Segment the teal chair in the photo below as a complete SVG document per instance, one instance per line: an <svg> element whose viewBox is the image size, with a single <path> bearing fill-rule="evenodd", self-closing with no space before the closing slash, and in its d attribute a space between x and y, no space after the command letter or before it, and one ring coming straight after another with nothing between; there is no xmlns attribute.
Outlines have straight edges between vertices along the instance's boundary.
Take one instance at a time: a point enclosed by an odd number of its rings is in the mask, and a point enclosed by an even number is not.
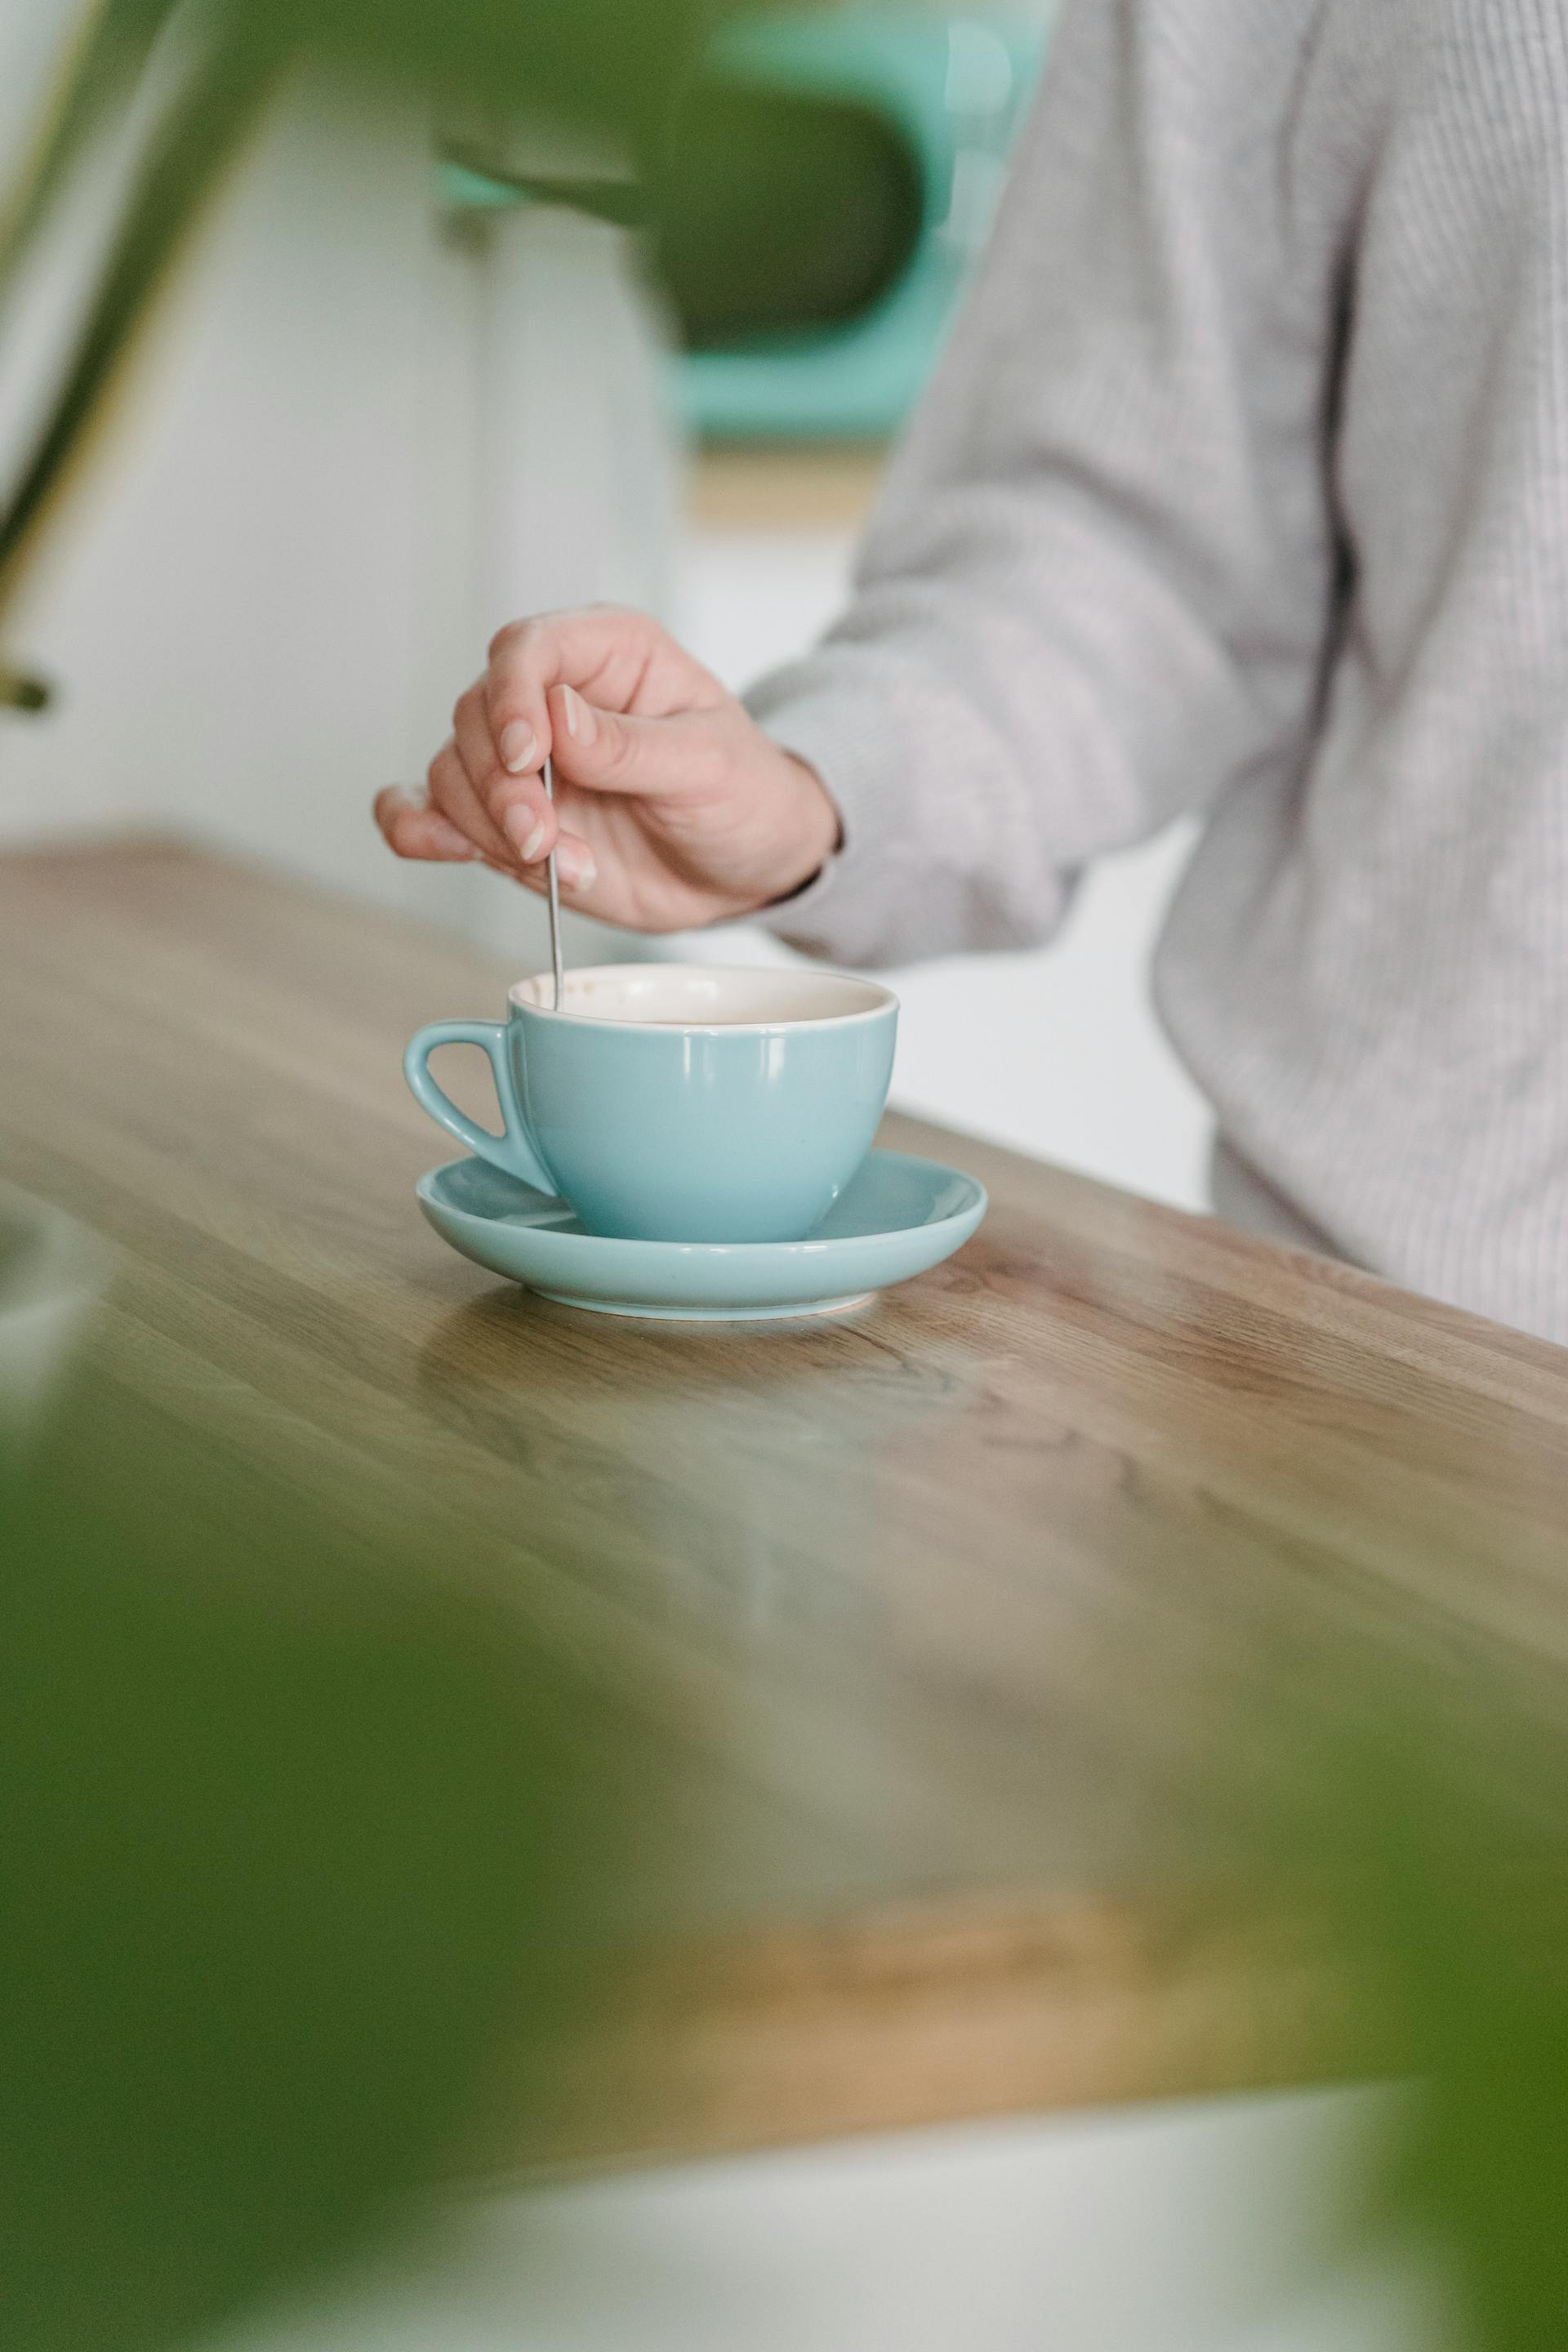
<svg viewBox="0 0 1568 2352"><path fill-rule="evenodd" d="M984 241L1000 181L1043 58L1053 0L1039 0L1031 13L844 8L746 17L714 39L661 184L502 179L472 156L448 155L443 163L441 196L447 208L476 213L531 201L565 203L651 232L654 255L684 348L675 361L674 404L699 436L736 441L881 438L895 429L916 398L940 351L967 273Z"/></svg>
<svg viewBox="0 0 1568 2352"><path fill-rule="evenodd" d="M940 351L965 278L988 232L994 195L1043 58L1048 19L1043 5L1032 14L850 9L784 15L738 24L718 43L709 71L731 88L859 108L879 119L907 151L919 193L919 218L903 267L860 317L830 326L759 337L729 348L689 350L680 362L678 391L686 416L700 435L737 440L881 437L895 428L914 402Z"/></svg>

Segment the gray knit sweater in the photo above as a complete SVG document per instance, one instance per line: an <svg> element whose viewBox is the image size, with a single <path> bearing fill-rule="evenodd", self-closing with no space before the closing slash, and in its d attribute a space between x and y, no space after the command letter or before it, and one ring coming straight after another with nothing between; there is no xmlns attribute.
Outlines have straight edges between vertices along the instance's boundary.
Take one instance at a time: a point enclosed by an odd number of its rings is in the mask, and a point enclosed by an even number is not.
<svg viewBox="0 0 1568 2352"><path fill-rule="evenodd" d="M855 603L823 646L752 698L769 731L819 769L845 814L845 851L777 926L839 961L866 963L1047 938L1086 860L1196 809L1207 823L1156 959L1156 997L1172 1037L1219 1114L1221 1205L1296 1232L1405 1284L1568 1341L1568 10L1563 0L1072 0L976 294L890 475L862 556Z"/></svg>

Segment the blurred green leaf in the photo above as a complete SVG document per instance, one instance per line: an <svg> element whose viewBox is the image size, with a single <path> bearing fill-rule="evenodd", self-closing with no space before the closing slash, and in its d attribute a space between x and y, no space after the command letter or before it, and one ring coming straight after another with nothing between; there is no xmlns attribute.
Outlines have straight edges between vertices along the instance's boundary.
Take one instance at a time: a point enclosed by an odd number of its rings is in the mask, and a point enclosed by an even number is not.
<svg viewBox="0 0 1568 2352"><path fill-rule="evenodd" d="M0 667L0 707L35 712L47 709L53 698L51 688L45 680Z"/></svg>
<svg viewBox="0 0 1568 2352"><path fill-rule="evenodd" d="M168 112L142 164L47 423L0 521L0 588L4 585L35 524L82 441L130 341L218 177L273 89L289 58L276 21L260 17L221 28L214 45L193 68L179 100Z"/></svg>
<svg viewBox="0 0 1568 2352"><path fill-rule="evenodd" d="M1490 2352L1541 2352L1568 2329L1568 1693L1559 1674L1474 1643L1447 1658L1424 1659L1408 1626L1395 1643L1336 1638L1325 1656L1301 1643L1285 1681L1251 1693L1242 1717L1249 1731L1227 1764L1243 1848L1269 1901L1310 1916L1363 2015L1359 2042L1382 2051L1388 2072L1415 2086L1397 2169L1366 2215L1369 2231L1394 2221L1444 2259L1461 2302L1467 2340Z"/></svg>
<svg viewBox="0 0 1568 2352"><path fill-rule="evenodd" d="M552 2053L614 1991L603 1953L656 1847L661 1781L642 1734L494 1605L461 1592L414 1534L394 1549L191 1444L111 1390L79 1394L43 1458L0 1479L0 2343L37 2352L140 2352L184 2340L387 2228L401 2201L482 2143L521 2146L528 2116L492 2116L498 2084L521 2101L555 2098Z"/></svg>
<svg viewBox="0 0 1568 2352"><path fill-rule="evenodd" d="M859 320L900 281L912 259L923 226L924 192L916 157L896 128L868 106L785 90L764 91L699 75L680 97L678 129L648 208L654 261L687 345L696 350L720 349L771 334L794 338Z"/></svg>
<svg viewBox="0 0 1568 2352"><path fill-rule="evenodd" d="M164 26L181 0L106 0L89 11L39 124L34 142L0 211L0 298L64 188L73 169L145 66Z"/></svg>

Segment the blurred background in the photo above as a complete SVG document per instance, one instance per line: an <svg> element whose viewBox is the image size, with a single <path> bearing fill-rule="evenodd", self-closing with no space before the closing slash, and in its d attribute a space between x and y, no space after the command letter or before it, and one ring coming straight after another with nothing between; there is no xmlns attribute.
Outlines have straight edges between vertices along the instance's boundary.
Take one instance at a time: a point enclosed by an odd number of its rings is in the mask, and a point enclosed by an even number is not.
<svg viewBox="0 0 1568 2352"><path fill-rule="evenodd" d="M0 1762L8 1833L0 1843L0 2336L39 2352L220 2343L234 2352L1384 2352L1465 2344L1545 2352L1568 2310L1562 1837L1568 1754L1556 1680L1539 1699L1448 1644L1406 1714L1358 1652L1319 1664L1291 1618L1233 1781L1255 1806L1237 1837L1266 1881L1300 1873L1304 1906L1375 1980L1382 2084L990 2125L521 2191L486 2154L499 2088L543 2122L574 2105L565 2053L618 1996L628 1933L675 1903L705 1843L679 1744L447 1581L442 1528L329 1528L310 1504L205 1453L171 1455L151 1415L78 1389L26 1474L12 1475L0 1417ZM539 902L481 870L399 866L369 821L378 786L418 778L493 628L521 612L604 597L651 606L735 687L801 647L835 613L880 467L961 301L1051 36L1051 5L817 7L716 17L692 4L384 0L11 0L0 19L0 157L18 186L67 63L119 101L88 122L52 208L0 221L0 484L23 524L0 535L0 843L77 842L154 826L425 920L532 970L544 952ZM903 1105L1184 1206L1202 1204L1206 1120L1146 1007L1147 955L1189 836L1183 830L1098 870L1056 949L900 974ZM72 1271L24 1297L14 1420L104 1277L52 1224L43 1244ZM572 956L781 955L747 931L653 945L577 925ZM183 178L208 169L215 193L168 275ZM648 157L667 61L685 77L673 141ZM1257 1799L1258 1756L1305 1793L1284 1818ZM146 313L134 364L91 401L127 322ZM1454 1727L1502 1726L1500 1754L1471 1759ZM130 219L119 262L90 297L114 221Z"/></svg>
<svg viewBox="0 0 1568 2352"><path fill-rule="evenodd" d="M544 959L538 904L484 871L400 868L372 830L367 804L381 783L418 779L494 627L522 612L600 598L651 607L736 688L804 646L837 609L884 454L942 346L1048 43L1054 0L1014 0L965 11L909 0L745 13L706 32L651 235L602 191L625 171L599 126L529 122L525 73L480 131L411 79L345 110L328 70L286 79L206 214L8 617L6 656L56 688L47 711L0 710L0 839L15 845L155 824L424 917L532 970ZM895 977L906 1008L894 1097L903 1106L1185 1206L1203 1206L1207 1112L1163 1041L1146 1000L1147 957L1188 841L1183 830L1095 872L1063 940L1045 954L956 961ZM83 275L126 165L108 139L32 255L0 343L0 450L13 467L79 303ZM0 23L0 152L15 159L83 14L75 0L13 0ZM782 954L755 933L649 944L579 929L574 956ZM732 194L729 241L715 236L710 192ZM591 184L591 210L551 200Z"/></svg>

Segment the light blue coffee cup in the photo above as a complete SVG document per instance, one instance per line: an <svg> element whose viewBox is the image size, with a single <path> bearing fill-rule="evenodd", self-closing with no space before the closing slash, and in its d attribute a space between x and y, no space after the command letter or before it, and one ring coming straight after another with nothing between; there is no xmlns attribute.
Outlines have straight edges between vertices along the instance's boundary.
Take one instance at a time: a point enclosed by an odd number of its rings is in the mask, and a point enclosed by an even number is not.
<svg viewBox="0 0 1568 2352"><path fill-rule="evenodd" d="M406 1048L404 1069L416 1099L467 1148L540 1191L563 1198L588 1233L608 1236L706 1244L805 1240L866 1160L886 1105L893 1062L899 1004L889 990L857 978L812 971L639 963L569 971L562 1010L553 1010L551 975L523 981L510 992L508 1021L440 1021L423 1028ZM428 1057L438 1045L477 1044L491 1062L504 1129L499 1138L466 1117L429 1075Z"/></svg>

